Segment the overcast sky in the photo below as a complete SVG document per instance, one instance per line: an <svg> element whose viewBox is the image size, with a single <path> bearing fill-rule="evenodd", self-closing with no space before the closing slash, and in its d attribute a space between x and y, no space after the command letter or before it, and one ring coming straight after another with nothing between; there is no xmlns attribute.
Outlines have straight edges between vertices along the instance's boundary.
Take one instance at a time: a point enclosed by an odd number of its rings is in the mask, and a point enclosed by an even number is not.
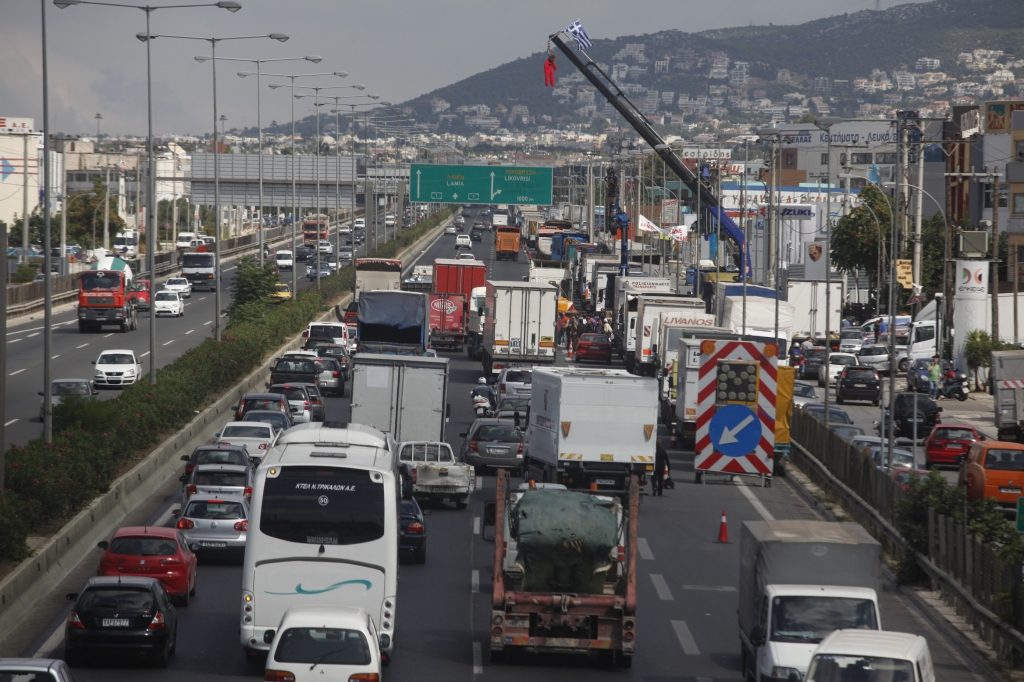
<svg viewBox="0 0 1024 682"><path fill-rule="evenodd" d="M266 72L349 71L349 79L306 79L325 85L363 83L383 99L398 103L507 62L546 49L546 36L579 17L591 38L608 38L674 29L689 31L748 24L797 23L834 14L874 8L873 0L500 0L273 0L239 0L244 7L236 14L212 7L154 11L151 30L156 34L235 36L283 32L292 38L284 43L263 39L220 42L217 55L256 58L322 56L320 65L292 62L264 66ZM143 11L82 5L60 10L47 0L51 130L95 135L95 113L102 113L102 133L146 133L145 47L134 35L145 30ZM152 45L154 128L157 133L207 132L212 125L211 64L195 62L193 56L210 53L206 42L158 39ZM5 69L0 81L0 116L30 116L42 127L40 0L1 0L0 61ZM248 65L223 63L218 70L218 104L230 127L256 124L254 78L242 79L235 74ZM263 122L291 120L286 92L263 87ZM312 114L312 101L297 101L296 116ZM543 88L542 64L537 62L537 88ZM906 0L880 0L883 10ZM590 52L596 59L607 58L599 50ZM358 94L355 90L339 90L336 95Z"/></svg>

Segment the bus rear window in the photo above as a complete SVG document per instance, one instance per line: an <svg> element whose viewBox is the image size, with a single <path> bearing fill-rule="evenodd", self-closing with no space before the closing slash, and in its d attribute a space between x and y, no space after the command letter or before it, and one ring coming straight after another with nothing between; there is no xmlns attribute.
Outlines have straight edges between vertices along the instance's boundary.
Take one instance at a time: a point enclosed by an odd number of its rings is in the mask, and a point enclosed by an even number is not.
<svg viewBox="0 0 1024 682"><path fill-rule="evenodd" d="M369 542L383 537L385 528L384 487L382 482L373 482L369 471L339 467L285 466L276 478L267 477L263 491L259 530L266 535L286 541L306 544L345 545Z"/></svg>

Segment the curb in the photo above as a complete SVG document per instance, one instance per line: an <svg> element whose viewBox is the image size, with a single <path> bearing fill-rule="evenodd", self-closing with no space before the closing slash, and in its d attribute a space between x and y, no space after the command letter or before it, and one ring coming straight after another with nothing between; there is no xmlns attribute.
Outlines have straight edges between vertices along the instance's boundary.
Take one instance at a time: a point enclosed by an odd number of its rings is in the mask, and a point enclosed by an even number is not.
<svg viewBox="0 0 1024 682"><path fill-rule="evenodd" d="M223 417L244 393L254 389L262 390L266 375L277 356L288 350L300 347L302 338L300 333L284 343L256 368L174 435L159 445L126 473L111 483L109 491L95 499L0 581L0 632L12 632L34 608L37 602L58 586L72 570L94 550L97 542L108 537L131 511L154 490L176 474L180 464L180 454L208 441L210 437L224 421ZM402 259L418 256L422 246L441 235L447 221L443 222L397 255ZM351 293L343 296L339 305L346 305L351 298ZM332 313L329 308L320 319Z"/></svg>

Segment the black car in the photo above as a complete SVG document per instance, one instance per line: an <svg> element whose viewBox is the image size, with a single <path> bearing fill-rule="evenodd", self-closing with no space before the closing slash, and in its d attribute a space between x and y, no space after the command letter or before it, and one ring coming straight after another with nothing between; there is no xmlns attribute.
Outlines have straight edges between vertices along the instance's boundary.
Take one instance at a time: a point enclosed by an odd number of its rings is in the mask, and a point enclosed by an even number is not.
<svg viewBox="0 0 1024 682"><path fill-rule="evenodd" d="M176 649L177 617L176 610L159 580L148 577L108 576L90 578L82 592L67 595L68 600L75 603L66 623L64 660L72 666L78 665L89 655L103 653L138 653L149 657L157 667L165 667Z"/></svg>
<svg viewBox="0 0 1024 682"><path fill-rule="evenodd" d="M426 562L427 538L426 525L424 515L415 498L411 496L401 501L400 541L399 548L400 554L411 558L414 563L421 564Z"/></svg>
<svg viewBox="0 0 1024 682"><path fill-rule="evenodd" d="M853 424L853 420L845 410L829 406L829 423ZM806 404L802 409L802 411L813 416L824 422L824 417L825 409L823 404Z"/></svg>
<svg viewBox="0 0 1024 682"><path fill-rule="evenodd" d="M294 257L295 261L304 262L315 256L317 249L312 244L303 244L295 249Z"/></svg>
<svg viewBox="0 0 1024 682"><path fill-rule="evenodd" d="M313 359L304 357L298 358L279 358L271 370L269 386L286 383L317 383L320 371ZM280 392L271 390L270 392Z"/></svg>
<svg viewBox="0 0 1024 682"><path fill-rule="evenodd" d="M861 366L847 366L840 372L836 386L836 403L840 404L852 400L868 401L874 405L878 405L881 397L881 382L878 372L874 368Z"/></svg>
<svg viewBox="0 0 1024 682"><path fill-rule="evenodd" d="M911 438L923 439L927 437L935 425L942 410L930 397L913 392L904 392L895 394L894 401L893 418L896 436ZM879 425L880 434L886 434L888 430L889 409L887 408Z"/></svg>
<svg viewBox="0 0 1024 682"><path fill-rule="evenodd" d="M469 234L471 241L477 242L481 242L482 238L482 230L474 227Z"/></svg>
<svg viewBox="0 0 1024 682"><path fill-rule="evenodd" d="M815 346L803 352L803 358L799 367L798 374L798 379L818 379L819 370L823 365L825 360L826 350L824 347Z"/></svg>

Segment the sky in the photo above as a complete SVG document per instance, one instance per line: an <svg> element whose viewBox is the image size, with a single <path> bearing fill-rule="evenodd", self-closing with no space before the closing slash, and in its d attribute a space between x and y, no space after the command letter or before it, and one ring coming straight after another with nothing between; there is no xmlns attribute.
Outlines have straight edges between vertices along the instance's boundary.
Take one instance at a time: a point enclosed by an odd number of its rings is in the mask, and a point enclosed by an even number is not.
<svg viewBox="0 0 1024 682"><path fill-rule="evenodd" d="M579 18L591 39L646 34L668 29L691 31L750 24L794 24L831 15L874 8L876 0L430 0L239 0L243 7L235 13L213 7L157 10L151 14L152 34L218 37L288 34L291 40L281 43L265 37L219 42L217 56L249 59L322 57L322 63L291 61L263 65L264 73L306 73L348 71L348 78L322 77L299 81L322 86L363 84L383 101L399 103L480 72L546 49L548 35ZM46 0L51 131L95 136L97 112L102 114L102 134L146 134L146 47L135 35L145 32L145 14L140 10L81 5L60 9ZM210 54L208 42L157 37L152 44L153 129L158 134L208 133L213 124L211 63L196 63L194 56ZM0 65L0 116L31 117L42 127L41 9L39 0L0 0ZM218 68L218 114L225 114L227 128L256 125L256 78L238 78L237 72L256 68L244 63L221 62ZM285 79L264 77L261 110L264 123L290 121L290 101L286 89L271 90L268 85ZM296 101L296 118L312 114L312 100ZM359 95L351 88L326 92L340 96ZM908 0L880 0L883 10ZM538 87L542 87L542 65L538 59ZM591 50L591 56L601 60L600 50ZM205 0L169 0L171 4Z"/></svg>

